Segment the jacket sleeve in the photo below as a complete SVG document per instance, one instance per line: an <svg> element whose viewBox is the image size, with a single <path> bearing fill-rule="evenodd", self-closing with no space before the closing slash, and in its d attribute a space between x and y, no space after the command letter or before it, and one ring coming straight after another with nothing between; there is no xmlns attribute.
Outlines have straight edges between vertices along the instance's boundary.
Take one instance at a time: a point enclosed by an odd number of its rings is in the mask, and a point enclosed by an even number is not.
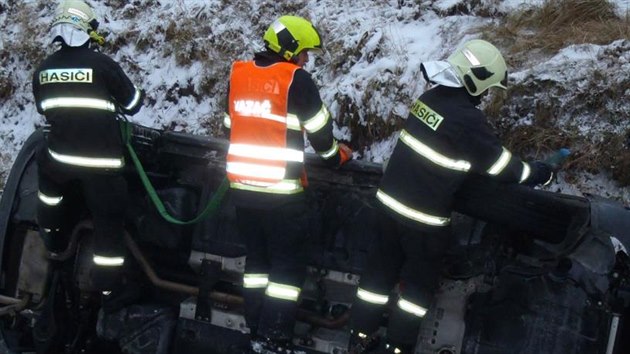
<svg viewBox="0 0 630 354"><path fill-rule="evenodd" d="M35 102L36 108L39 114L44 114L44 112L40 104L41 100L40 91L39 78L38 78L40 70L38 68L34 73L32 79L32 84L33 94Z"/></svg>
<svg viewBox="0 0 630 354"><path fill-rule="evenodd" d="M134 85L117 62L106 56L104 56L105 68L105 78L106 84L112 96L116 101L121 111L125 114L131 115L135 114L141 109L145 95L144 92Z"/></svg>
<svg viewBox="0 0 630 354"><path fill-rule="evenodd" d="M322 101L318 90L310 75L304 70L301 69L296 71L293 82L289 90L289 96L288 111L297 115L303 128L306 132L309 141L316 152L320 156L329 164L333 166L338 166L340 162L340 154L337 140L333 136L333 122L330 112L326 106Z"/></svg>
<svg viewBox="0 0 630 354"><path fill-rule="evenodd" d="M470 124L466 130L466 136L460 140L468 142L465 145L465 149L471 164L471 171L478 174L487 175L501 182L514 183L519 183L533 185L546 182L552 178L551 170L546 169L538 164L525 162L518 157L512 154L499 140L483 115L479 110L472 119L468 120Z"/></svg>

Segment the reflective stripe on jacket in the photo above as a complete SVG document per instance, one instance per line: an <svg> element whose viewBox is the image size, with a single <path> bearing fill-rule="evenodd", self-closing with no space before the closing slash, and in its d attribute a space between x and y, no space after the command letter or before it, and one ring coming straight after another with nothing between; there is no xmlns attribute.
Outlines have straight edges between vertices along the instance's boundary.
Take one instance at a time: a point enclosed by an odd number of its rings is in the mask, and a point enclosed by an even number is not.
<svg viewBox="0 0 630 354"><path fill-rule="evenodd" d="M296 183L301 176L291 175L288 171L292 164L292 170L302 171L304 159L303 146L294 146L288 143L287 135L290 130L302 134L300 123L294 115L289 115L287 109L289 88L298 66L287 62L280 62L264 67L257 66L253 61L234 62L230 81L229 106L230 144L228 151L226 171L232 188L283 194L288 194L302 191L302 183Z"/></svg>
<svg viewBox="0 0 630 354"><path fill-rule="evenodd" d="M450 224L450 216L454 196L465 178L470 174L480 174L508 183L522 183L530 177L531 166L512 154L502 145L482 112L477 108L464 89L437 86L424 93L410 109L410 113L389 161L376 197L384 206L395 214L423 228L443 227Z"/></svg>

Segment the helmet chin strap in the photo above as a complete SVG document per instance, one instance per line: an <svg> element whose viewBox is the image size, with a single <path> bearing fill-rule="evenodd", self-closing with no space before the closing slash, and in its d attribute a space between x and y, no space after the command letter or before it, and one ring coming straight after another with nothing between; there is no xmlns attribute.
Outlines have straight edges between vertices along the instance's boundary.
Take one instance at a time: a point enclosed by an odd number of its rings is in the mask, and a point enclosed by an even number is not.
<svg viewBox="0 0 630 354"><path fill-rule="evenodd" d="M488 90L487 90L482 93L476 96L471 95L466 91L467 95L468 94L470 102L473 103L474 106L479 106L484 98L488 94Z"/></svg>
<svg viewBox="0 0 630 354"><path fill-rule="evenodd" d="M91 40L96 43L100 46L103 46L105 43L105 37L97 33L96 31L92 30L88 32Z"/></svg>

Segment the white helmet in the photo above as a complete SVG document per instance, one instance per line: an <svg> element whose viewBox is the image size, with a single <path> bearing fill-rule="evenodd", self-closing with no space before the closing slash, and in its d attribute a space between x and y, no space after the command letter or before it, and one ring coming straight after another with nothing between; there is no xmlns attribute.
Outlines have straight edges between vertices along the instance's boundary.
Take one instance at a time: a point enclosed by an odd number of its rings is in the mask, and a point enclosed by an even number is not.
<svg viewBox="0 0 630 354"><path fill-rule="evenodd" d="M90 34L96 30L98 26L98 22L95 17L92 9L88 4L83 1L77 0L64 0L57 8L51 26L51 36L53 41L61 37L66 44L70 46L81 46L90 39Z"/></svg>
<svg viewBox="0 0 630 354"><path fill-rule="evenodd" d="M503 57L497 48L489 42L482 40L476 39L467 42L453 53L447 60L455 70L462 83L470 95L474 96L478 96L485 92L489 87L498 87L503 89L507 89L507 67Z"/></svg>

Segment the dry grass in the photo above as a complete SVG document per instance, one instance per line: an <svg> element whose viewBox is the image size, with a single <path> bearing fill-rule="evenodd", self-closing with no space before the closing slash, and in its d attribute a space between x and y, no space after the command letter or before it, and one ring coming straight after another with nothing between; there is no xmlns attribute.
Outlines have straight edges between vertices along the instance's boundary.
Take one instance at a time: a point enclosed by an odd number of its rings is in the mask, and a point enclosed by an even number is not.
<svg viewBox="0 0 630 354"><path fill-rule="evenodd" d="M339 103L340 109L335 118L340 126L346 126L352 131L352 141L348 142L353 149L360 151L364 148L371 145L376 141L380 141L387 137L391 136L394 132L399 131L404 125L405 120L391 113L387 117L366 107L366 106L373 97L367 94L361 102L356 102L348 96L344 95L338 95L335 100Z"/></svg>
<svg viewBox="0 0 630 354"><path fill-rule="evenodd" d="M41 29L35 21L32 21L32 16L42 10L31 4L18 5L2 8L8 12L12 21L19 24L21 30L4 42L3 48L0 52L0 58L2 67L8 67L7 63L16 61L24 64L25 70L31 70L43 60L47 53L43 49L41 44L36 40L39 38L33 35L35 33L40 33Z"/></svg>
<svg viewBox="0 0 630 354"><path fill-rule="evenodd" d="M5 70L0 70L0 103L4 102L12 96L16 89L16 85L14 81L9 74L9 72Z"/></svg>
<svg viewBox="0 0 630 354"><path fill-rule="evenodd" d="M183 66L189 66L192 62L199 61L204 62L208 60L208 46L207 41L199 39L198 33L208 33L208 31L203 31L199 26L195 19L188 18L176 21L171 21L165 30L165 45L169 48L165 48L165 56L174 55L178 65Z"/></svg>
<svg viewBox="0 0 630 354"><path fill-rule="evenodd" d="M624 79L611 85L610 81L614 74L593 69L589 81L570 97L562 84L551 81L532 81L510 86L506 95L494 95L485 106L486 112L509 148L520 155L539 158L560 147L570 147L573 153L564 167L570 181L572 172L586 171L593 173L607 170L620 185L630 185L630 154L625 133L600 132L595 135L583 132L573 123L568 124L558 118L583 113L590 115L595 123L607 123L614 127L622 125L628 117L623 109L611 108L610 103L623 101L630 86L630 79ZM542 6L507 15L495 25L483 28L484 37L496 44L504 53L510 67L517 68L537 57L547 57L572 44L609 44L617 40L630 38L630 17L619 17L615 12L615 5L605 0L546 0ZM532 124L523 124L521 117L535 117ZM619 53L606 53L612 58L619 57ZM569 102L561 102L562 97Z"/></svg>
<svg viewBox="0 0 630 354"><path fill-rule="evenodd" d="M590 43L597 44L607 44L621 38L630 38L630 21L628 17L620 18L615 12L615 5L606 0L548 0L540 7L531 9L506 16L498 25L485 28L486 36L504 47L509 48L508 57L513 63L517 63L524 54L540 52L548 54L572 44Z"/></svg>

